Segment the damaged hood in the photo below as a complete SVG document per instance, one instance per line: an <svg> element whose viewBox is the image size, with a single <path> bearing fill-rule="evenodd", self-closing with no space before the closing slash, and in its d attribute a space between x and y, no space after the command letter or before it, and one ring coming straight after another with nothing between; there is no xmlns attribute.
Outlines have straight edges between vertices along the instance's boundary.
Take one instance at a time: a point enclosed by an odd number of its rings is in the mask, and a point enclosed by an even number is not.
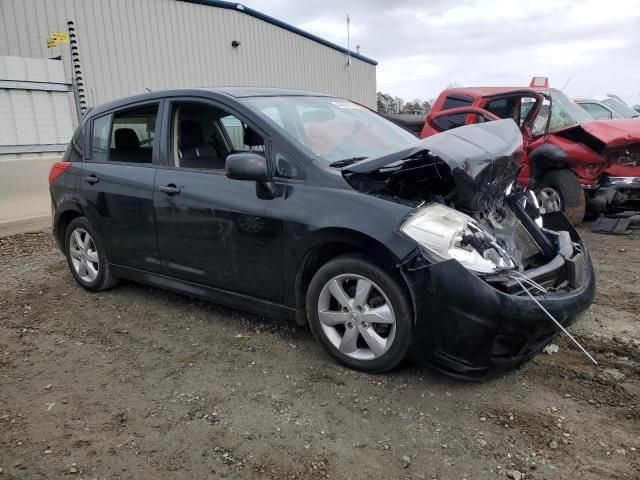
<svg viewBox="0 0 640 480"><path fill-rule="evenodd" d="M447 194L443 186L448 183L455 189L456 203L468 211L481 211L504 197L506 189L515 179L520 168L523 140L520 130L513 120L506 119L459 127L418 141L404 148L376 158L367 159L349 166L342 171L343 175L354 188L364 191L385 193L401 197L414 197L418 194L425 201L430 194ZM421 187L430 191L418 191Z"/></svg>
<svg viewBox="0 0 640 480"><path fill-rule="evenodd" d="M640 142L640 119L633 118L631 119L620 119L593 121L587 122L554 132L554 134L564 136L579 132L581 130L601 143L601 149L622 147L630 144Z"/></svg>

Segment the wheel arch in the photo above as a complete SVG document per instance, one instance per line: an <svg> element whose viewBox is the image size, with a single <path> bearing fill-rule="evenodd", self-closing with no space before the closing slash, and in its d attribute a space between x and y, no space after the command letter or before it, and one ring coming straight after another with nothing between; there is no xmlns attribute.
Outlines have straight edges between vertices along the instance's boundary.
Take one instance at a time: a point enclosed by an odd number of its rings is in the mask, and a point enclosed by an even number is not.
<svg viewBox="0 0 640 480"><path fill-rule="evenodd" d="M570 160L566 151L556 145L548 144L543 144L535 149L528 155L531 173L529 188L534 188L538 186L544 174L551 170L556 170L570 168Z"/></svg>
<svg viewBox="0 0 640 480"><path fill-rule="evenodd" d="M306 303L307 290L312 278L322 266L333 259L346 254L362 255L372 260L380 267L394 274L410 300L411 298L410 292L405 280L397 269L399 258L386 246L376 239L360 232L341 228L337 229L327 229L317 233L316 241L305 250L297 264L294 285L295 296L294 300L296 307L303 307ZM304 321L306 324L306 313Z"/></svg>
<svg viewBox="0 0 640 480"><path fill-rule="evenodd" d="M65 236L67 227L73 219L84 216L81 208L73 202L62 203L57 209L54 221L54 236L60 250L64 252L65 244Z"/></svg>

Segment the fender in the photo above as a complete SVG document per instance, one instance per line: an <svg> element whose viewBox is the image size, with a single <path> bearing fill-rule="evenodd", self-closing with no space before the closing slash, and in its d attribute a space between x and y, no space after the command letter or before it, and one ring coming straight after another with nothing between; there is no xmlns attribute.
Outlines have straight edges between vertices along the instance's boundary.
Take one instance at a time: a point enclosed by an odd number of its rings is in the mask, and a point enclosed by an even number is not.
<svg viewBox="0 0 640 480"><path fill-rule="evenodd" d="M69 212L73 212L75 216L82 216L86 217L101 238L105 238L102 224L99 220L99 215L92 206L74 193L72 193L56 206L55 215L53 219L53 229L55 238L59 248L63 252L64 242L64 236L65 232L60 230L60 221L67 216Z"/></svg>
<svg viewBox="0 0 640 480"><path fill-rule="evenodd" d="M359 253L371 256L381 261L380 266L389 270L395 270L400 262L400 257L376 239L361 232L345 228L325 228L312 232L304 242L306 250L297 258L292 261L296 263L295 278L287 279L285 292L295 293L295 296L286 293L285 304L297 308L304 307L306 300L306 289L316 271L323 265L337 256L348 253ZM407 238L407 247L414 247L409 242Z"/></svg>
<svg viewBox="0 0 640 480"><path fill-rule="evenodd" d="M66 227L66 221L63 226L61 223L72 211L74 217L84 215L80 206L74 194L68 194L55 208L52 220L52 226L54 238L59 249L64 252L64 231Z"/></svg>
<svg viewBox="0 0 640 480"><path fill-rule="evenodd" d="M530 167L530 172L529 187L532 188L538 183L546 171L553 169L566 168L569 166L569 159L566 151L556 145L545 143L532 150L528 155L528 159Z"/></svg>

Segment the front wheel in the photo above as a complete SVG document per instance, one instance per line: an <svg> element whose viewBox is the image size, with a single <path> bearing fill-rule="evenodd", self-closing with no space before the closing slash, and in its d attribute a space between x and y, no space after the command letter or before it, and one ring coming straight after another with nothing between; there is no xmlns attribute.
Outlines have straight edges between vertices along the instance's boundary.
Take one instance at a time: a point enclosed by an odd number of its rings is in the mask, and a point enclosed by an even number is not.
<svg viewBox="0 0 640 480"><path fill-rule="evenodd" d="M585 196L582 188L575 175L568 169L548 171L542 178L539 191L537 192L538 200L542 213L547 213L560 210L563 212L573 225L579 225L583 220L585 213L586 205Z"/></svg>
<svg viewBox="0 0 640 480"><path fill-rule="evenodd" d="M380 372L392 369L405 358L411 342L412 327L411 312L406 294L395 277L362 256L348 255L332 260L319 269L310 284L307 294L307 313L311 329L315 337L333 357L346 366L364 372Z"/></svg>

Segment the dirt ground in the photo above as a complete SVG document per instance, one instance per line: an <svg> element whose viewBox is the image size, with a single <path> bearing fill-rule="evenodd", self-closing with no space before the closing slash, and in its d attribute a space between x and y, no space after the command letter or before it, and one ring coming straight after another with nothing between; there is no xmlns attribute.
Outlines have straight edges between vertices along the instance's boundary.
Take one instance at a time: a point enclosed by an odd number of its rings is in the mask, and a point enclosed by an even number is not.
<svg viewBox="0 0 640 480"><path fill-rule="evenodd" d="M366 375L337 366L314 341L308 330L132 283L96 295L83 290L74 282L50 236L40 233L0 238L0 479L175 479L421 478L430 479L639 479L640 471L640 235L606 236L583 231L592 253L598 276L597 302L571 330L601 362L597 367L564 338L558 339L559 353L541 354L523 368L496 380L483 383L459 382L409 362L387 375Z"/></svg>

